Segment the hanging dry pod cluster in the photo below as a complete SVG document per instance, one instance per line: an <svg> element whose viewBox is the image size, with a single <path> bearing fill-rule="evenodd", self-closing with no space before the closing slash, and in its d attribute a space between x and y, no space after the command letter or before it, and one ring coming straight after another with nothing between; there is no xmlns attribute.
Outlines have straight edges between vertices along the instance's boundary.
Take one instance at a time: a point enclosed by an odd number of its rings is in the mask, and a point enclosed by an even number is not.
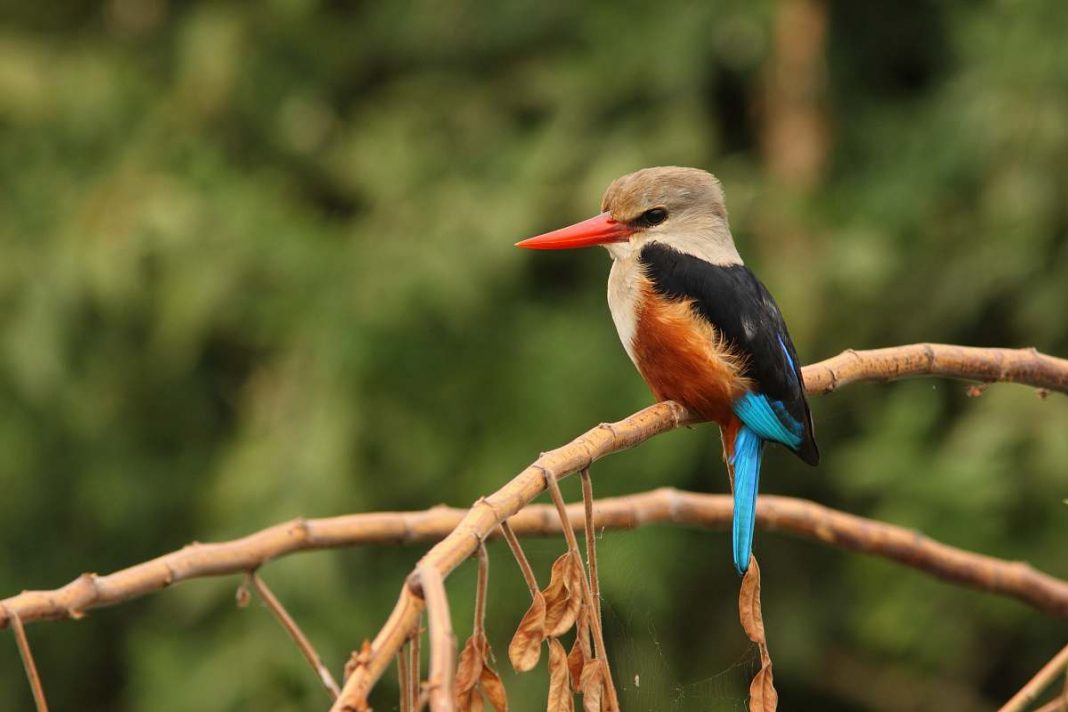
<svg viewBox="0 0 1068 712"><path fill-rule="evenodd" d="M508 703L503 684L492 664L494 657L484 631L484 623L488 575L488 559L484 546L479 546L479 568L473 632L466 642L459 659L455 680L455 701L458 712L481 712L487 703L497 712L508 712Z"/></svg>
<svg viewBox="0 0 1068 712"><path fill-rule="evenodd" d="M521 619L508 648L508 658L516 672L527 672L539 665L544 643L548 648L548 669L547 712L575 712L575 694L581 695L581 712L619 712L620 708L603 641L595 535L593 527L593 492L588 469L581 472L585 520L586 567L557 481L546 471L545 478L569 549L552 563L548 585L542 590L519 541L506 519L499 526L520 568L531 595L531 604ZM452 676L442 669L452 663L440 661L437 675L433 670L425 685L420 682L418 648L419 632L412 636L410 655L401 652L397 662L401 678L401 712L422 710L429 701L431 709L464 712L506 712L509 708L505 688L494 666L495 659L484 629L488 581L488 558L483 544L477 550L479 565L473 631L465 643ZM754 556L739 591L739 614L743 629L760 650L761 666L750 687L749 712L774 712L778 705L760 608L760 570ZM447 612L443 589L435 597L425 590L428 610L433 611L432 599L437 599L436 607ZM575 635L568 652L561 639L574 629ZM439 630L438 639L452 635L451 630ZM445 624L439 610L438 626ZM431 616L431 641L435 617ZM448 689L452 695L440 695Z"/></svg>
<svg viewBox="0 0 1068 712"><path fill-rule="evenodd" d="M584 712L614 712L620 708L611 680L601 632L595 544L592 523L592 491L588 471L583 470L582 476L586 518L585 525L589 579L557 482L546 473L547 484L557 508L569 549L553 563L548 586L541 591L519 542L506 522L502 523L502 530L523 573L531 593L532 603L523 617L509 646L509 659L518 673L534 669L540 659L543 642L547 642L549 676L547 712L570 712L574 709L574 693L581 693ZM574 627L576 634L569 654L559 640Z"/></svg>

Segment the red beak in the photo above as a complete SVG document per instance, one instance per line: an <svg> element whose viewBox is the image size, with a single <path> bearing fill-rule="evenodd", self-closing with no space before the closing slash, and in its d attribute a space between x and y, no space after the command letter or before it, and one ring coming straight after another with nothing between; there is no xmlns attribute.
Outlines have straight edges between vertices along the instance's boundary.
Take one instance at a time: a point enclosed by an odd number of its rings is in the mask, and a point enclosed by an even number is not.
<svg viewBox="0 0 1068 712"><path fill-rule="evenodd" d="M599 215L576 224L518 242L515 246L530 249L567 249L585 247L627 241L634 230L624 223L613 220L607 211Z"/></svg>

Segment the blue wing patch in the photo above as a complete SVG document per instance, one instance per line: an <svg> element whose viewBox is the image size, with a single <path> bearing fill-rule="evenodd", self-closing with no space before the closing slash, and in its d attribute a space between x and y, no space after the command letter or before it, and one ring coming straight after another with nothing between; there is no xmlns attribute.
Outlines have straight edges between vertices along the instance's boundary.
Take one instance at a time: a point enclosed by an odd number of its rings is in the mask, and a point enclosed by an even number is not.
<svg viewBox="0 0 1068 712"><path fill-rule="evenodd" d="M790 366L792 373L796 373L796 366L782 337L781 334L777 336L780 346L785 357Z"/></svg>
<svg viewBox="0 0 1068 712"><path fill-rule="evenodd" d="M762 439L774 441L795 449L801 444L804 431L804 426L789 414L781 402L771 400L763 394L748 392L732 404L733 413L751 430Z"/></svg>

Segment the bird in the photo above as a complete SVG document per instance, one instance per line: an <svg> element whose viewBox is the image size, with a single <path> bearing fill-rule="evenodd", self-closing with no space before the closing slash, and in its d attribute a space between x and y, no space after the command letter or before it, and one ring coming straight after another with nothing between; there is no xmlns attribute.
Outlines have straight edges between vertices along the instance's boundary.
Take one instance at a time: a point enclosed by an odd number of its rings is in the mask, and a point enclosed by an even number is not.
<svg viewBox="0 0 1068 712"><path fill-rule="evenodd" d="M613 260L608 280L608 306L623 347L657 401L673 401L720 427L725 461L733 478L732 558L739 576L747 572L751 559L759 479L765 443L781 444L809 465L817 465L820 458L798 358L782 314L766 286L745 266L732 238L722 185L714 175L701 169L669 166L647 168L622 176L611 183L604 194L600 213L590 219L515 243L518 248L549 250L604 246Z"/></svg>

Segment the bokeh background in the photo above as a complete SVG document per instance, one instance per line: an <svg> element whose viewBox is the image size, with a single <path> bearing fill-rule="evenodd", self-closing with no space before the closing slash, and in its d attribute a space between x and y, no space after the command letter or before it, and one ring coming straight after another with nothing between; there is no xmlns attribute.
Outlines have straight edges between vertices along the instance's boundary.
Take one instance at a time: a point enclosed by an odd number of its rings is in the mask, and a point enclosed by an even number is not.
<svg viewBox="0 0 1068 712"><path fill-rule="evenodd" d="M1029 347L1068 356L1068 16L1062 2L769 0L574 3L557 1L419 2L60 0L4 4L0 54L0 595L60 585L83 571L108 572L195 541L233 537L291 517L469 503L502 484L540 452L651 400L620 347L604 302L608 257L601 251L527 254L511 247L515 240L592 215L609 180L645 165L703 166L722 177L740 250L778 298L804 361L844 350L922 341ZM928 380L852 387L812 403L824 461L813 471L779 450L768 457L762 487L917 529L949 543L1067 575L1068 400L1005 384L970 399L963 383ZM1066 627L1015 602L953 587L895 565L768 533L758 535L768 633L784 710L989 710L1012 694L1066 639ZM28 631L54 708L89 710L323 709L328 699L276 622L259 606L235 608L233 579L194 582L72 622L30 625ZM738 626L727 533L652 528L602 537L608 642L626 710L741 710L757 656ZM304 554L272 564L263 573L336 671L354 646L378 629L422 546ZM669 434L594 467L598 494L626 494L662 485L725 492L717 433L708 426ZM544 708L545 670L515 677L502 654L528 600L505 548L493 545L489 631L518 712ZM32 705L13 641L0 646L0 708L19 711ZM466 565L449 583L458 635L468 635L474 572ZM561 541L530 543L543 580ZM374 698L376 710L397 707L392 673Z"/></svg>

